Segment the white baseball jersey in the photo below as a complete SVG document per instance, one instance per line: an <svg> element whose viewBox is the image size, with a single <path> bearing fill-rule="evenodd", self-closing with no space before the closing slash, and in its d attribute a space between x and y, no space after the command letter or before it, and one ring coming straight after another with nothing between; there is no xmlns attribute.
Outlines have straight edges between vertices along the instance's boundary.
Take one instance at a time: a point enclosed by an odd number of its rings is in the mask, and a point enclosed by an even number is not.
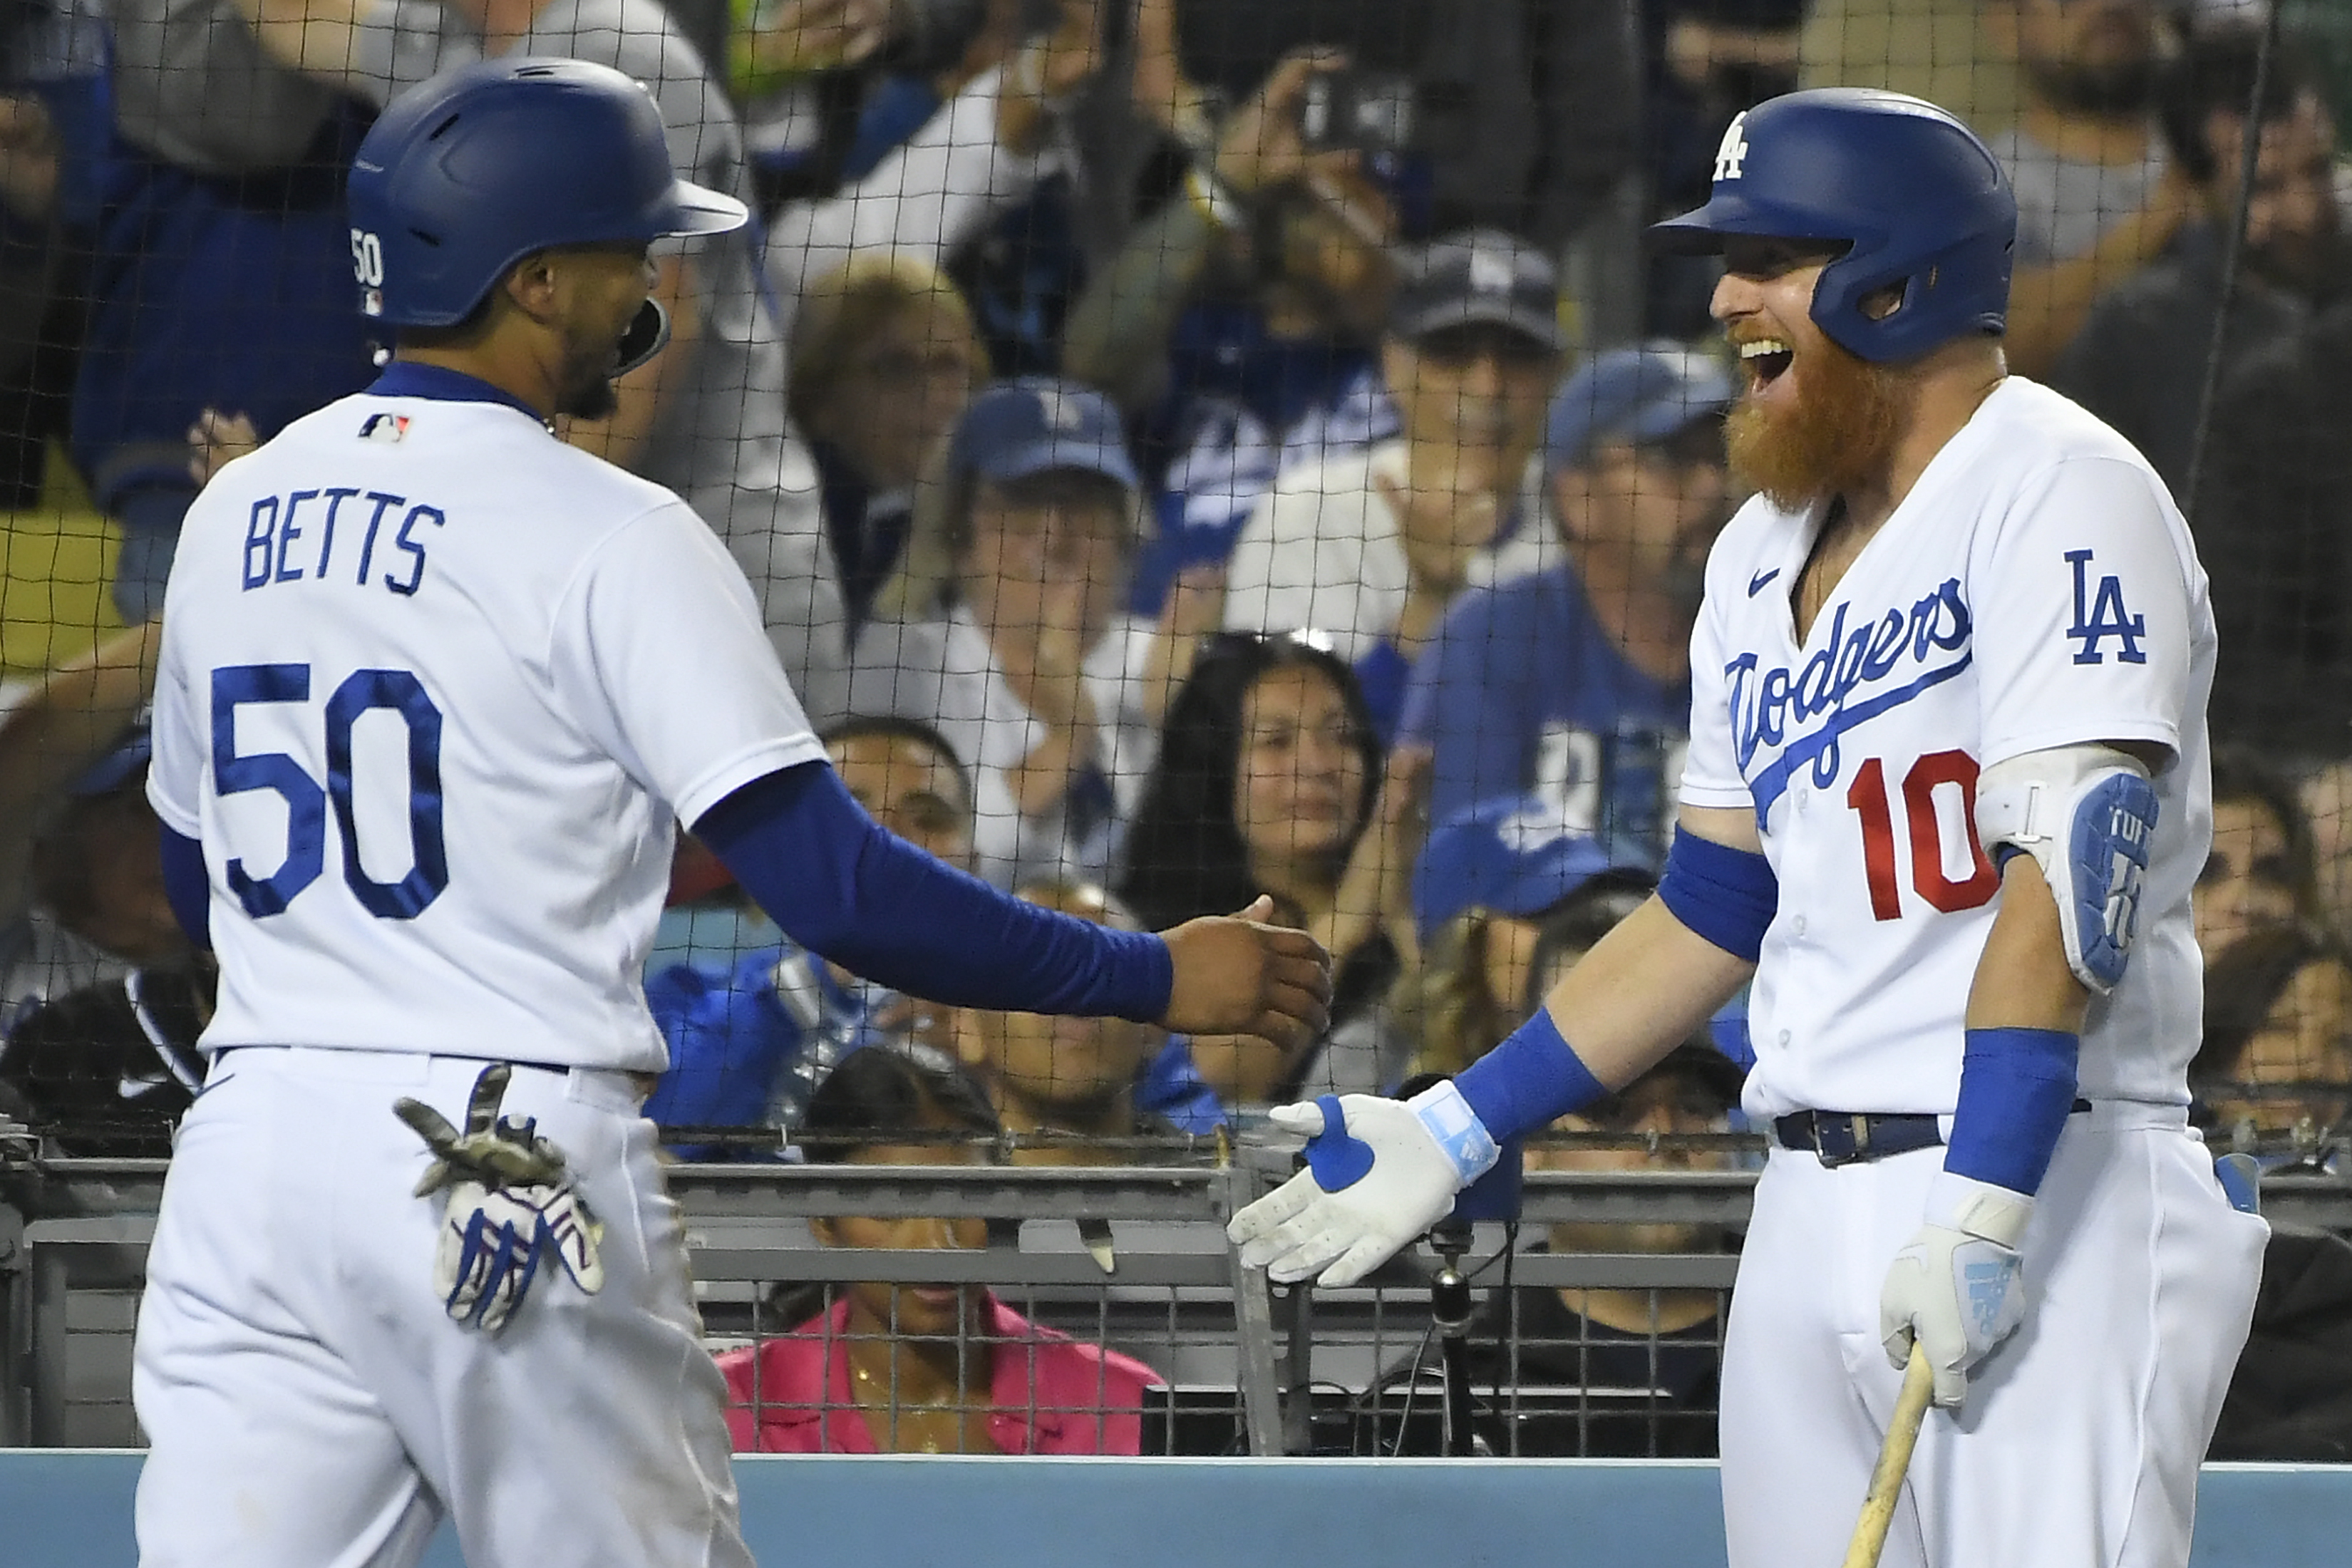
<svg viewBox="0 0 2352 1568"><path fill-rule="evenodd" d="M274 1043L432 1053L652 1071L666 1061L638 978L667 883L674 828L762 773L824 755L772 650L744 577L709 531L675 495L559 442L530 411L470 378L395 363L380 386L310 415L212 481L188 513L168 589L149 792L163 823L204 843L222 984L205 1048Z"/></svg>
<svg viewBox="0 0 2352 1568"><path fill-rule="evenodd" d="M2084 1029L2078 1082L2086 1098L2186 1104L2185 1070L2200 1036L2201 978L2189 900L2210 842L2210 773L2204 716L2216 646L2205 577L2184 522L2155 472L2121 437L2058 394L2011 376L1937 456L1847 572L1801 644L1790 603L1820 514L1790 514L1758 497L1733 520L1714 547L1694 638L1692 742L1680 796L1686 805L1753 810L1780 889L1752 991L1750 1018L1758 1061L1744 1097L1752 1115L1803 1110L1949 1113L1958 1097L1966 1000L1991 921L1998 881L1973 829L1974 782L1984 768L2025 752L2084 742L2150 742L2174 759L2156 779L2159 822L2138 904L2138 939L2126 974L2111 996L2093 1001Z"/></svg>

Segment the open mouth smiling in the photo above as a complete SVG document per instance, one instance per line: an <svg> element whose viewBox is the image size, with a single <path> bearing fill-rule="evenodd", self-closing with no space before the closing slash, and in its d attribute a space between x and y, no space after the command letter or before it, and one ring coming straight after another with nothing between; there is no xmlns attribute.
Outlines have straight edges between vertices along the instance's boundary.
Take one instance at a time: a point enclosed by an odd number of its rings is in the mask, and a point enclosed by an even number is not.
<svg viewBox="0 0 2352 1568"><path fill-rule="evenodd" d="M1738 355L1743 370L1748 374L1751 390L1759 390L1771 384L1789 369L1793 358L1792 351L1785 342L1774 338L1757 338L1738 344Z"/></svg>

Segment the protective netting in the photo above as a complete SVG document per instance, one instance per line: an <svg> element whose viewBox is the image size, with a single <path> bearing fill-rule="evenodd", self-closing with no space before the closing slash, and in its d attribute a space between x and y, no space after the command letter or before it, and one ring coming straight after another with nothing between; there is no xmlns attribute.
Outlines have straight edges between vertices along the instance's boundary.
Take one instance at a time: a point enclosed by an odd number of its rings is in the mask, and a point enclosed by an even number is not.
<svg viewBox="0 0 2352 1568"><path fill-rule="evenodd" d="M2213 1136L2279 1165L2336 1170L2352 1072L2352 11L2336 0L11 0L0 22L0 1121L27 1155L161 1158L202 1080L217 977L167 902L143 726L182 521L232 508L254 616L285 583L445 594L415 512L331 480L261 503L235 490L234 459L375 380L385 351L457 363L530 313L546 358L576 325L516 267L631 237L573 232L561 192L603 188L553 145L541 189L475 204L422 239L346 212L347 171L372 122L437 70L503 54L612 65L652 91L674 174L749 206L743 227L654 241L646 259L671 341L598 397L531 408L562 438L677 492L724 544L841 782L891 833L1025 900L1103 925L1153 931L1253 906L1313 932L1337 961L1329 1025L1303 1044L937 1005L801 946L684 827L644 974L647 1107L682 1160L884 1161L947 1126L980 1136L940 1160L1209 1165L1266 1104L1456 1072L1492 1048L1654 885L1671 835L1690 721L1690 635L1706 549L1751 487L1727 465L1723 419L1749 381L1712 319L1722 261L1645 247L1646 226L1696 205L1746 157L1740 114L1801 87L1885 87L1934 99L1979 133L2017 193L2007 367L2077 399L2147 456L2190 521L2217 621L2213 854L2197 890L2209 1000L2195 1079ZM215 696L217 792L248 795L213 864L294 865L304 798L335 807L314 900L431 889L415 715L380 702L343 720L341 758L242 755ZM1569 1130L1674 1134L1737 1131L1747 1013L1737 1000L1654 1075ZM461 258L432 286L438 325L401 325L419 246ZM913 1064L916 1089L824 1085L870 1047ZM1534 1452L1591 1413L1556 1400L1525 1427ZM1598 1251L1687 1246L1647 1232L1578 1239ZM1548 1157L1625 1164L1670 1156L1589 1148ZM1895 780L1855 820L1886 837ZM1568 1356L1541 1373L1547 1398L1582 1377ZM270 915L216 890L214 922ZM2110 626L2078 574L2077 619Z"/></svg>

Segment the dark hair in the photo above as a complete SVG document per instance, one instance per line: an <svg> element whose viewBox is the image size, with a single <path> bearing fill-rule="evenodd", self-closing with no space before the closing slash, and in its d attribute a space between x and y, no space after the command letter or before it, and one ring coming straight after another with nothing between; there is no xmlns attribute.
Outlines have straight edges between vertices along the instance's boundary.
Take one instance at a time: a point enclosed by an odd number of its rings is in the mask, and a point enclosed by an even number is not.
<svg viewBox="0 0 2352 1568"><path fill-rule="evenodd" d="M2237 1079L2244 1050L2300 971L2315 963L2334 962L2352 970L2352 950L2321 927L2298 923L2260 926L2230 943L2206 968L2202 1042L2188 1070L2191 1084Z"/></svg>
<svg viewBox="0 0 2352 1568"><path fill-rule="evenodd" d="M991 1138L1002 1134L1002 1125L981 1086L959 1066L931 1047L874 1045L849 1052L815 1089L807 1104L802 1128L806 1160L815 1163L845 1163L862 1145L914 1141L938 1131L937 1121L945 1121L952 1129Z"/></svg>
<svg viewBox="0 0 2352 1568"><path fill-rule="evenodd" d="M2224 744L2212 750L2210 799L2216 806L2225 802L2253 801L2263 805L2279 822L2285 843L2287 881L2298 919L2314 921L2322 914L2317 882L2316 850L2312 826L2293 784L2259 752L2243 744Z"/></svg>
<svg viewBox="0 0 2352 1568"><path fill-rule="evenodd" d="M957 777L967 806L976 808L976 795L971 772L952 743L936 727L919 720L892 714L853 714L829 724L820 733L821 743L829 749L837 742L862 738L902 740L927 749L947 763Z"/></svg>
<svg viewBox="0 0 2352 1568"><path fill-rule="evenodd" d="M2263 30L2255 26L2220 26L2195 37L2165 71L2158 91L2158 118L2168 151L2190 177L2202 184L2225 175L2233 182L2238 171L2221 169L2209 135L2209 118L2217 111L2243 121L2252 109ZM2318 80L2300 51L2284 40L2272 52L2259 113L2265 124L2286 118L2304 98L2319 94Z"/></svg>
<svg viewBox="0 0 2352 1568"><path fill-rule="evenodd" d="M1381 782L1382 751L1360 688L1349 666L1332 653L1297 636L1225 633L1207 639L1186 682L1170 704L1160 752L1126 837L1123 874L1117 889L1150 929L1160 930L1204 914L1231 912L1258 894L1234 812L1234 789L1241 756L1243 714L1248 695L1265 676L1283 669L1307 668L1325 676L1339 691L1365 763L1365 775L1347 851L1370 819Z"/></svg>

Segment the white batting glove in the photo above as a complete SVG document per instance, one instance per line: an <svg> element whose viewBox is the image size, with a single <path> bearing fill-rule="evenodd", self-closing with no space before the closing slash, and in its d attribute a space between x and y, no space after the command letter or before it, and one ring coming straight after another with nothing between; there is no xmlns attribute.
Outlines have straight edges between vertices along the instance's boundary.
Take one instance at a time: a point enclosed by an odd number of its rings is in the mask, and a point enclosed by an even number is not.
<svg viewBox="0 0 2352 1568"><path fill-rule="evenodd" d="M1948 1408L1960 1407L1966 1397L1969 1373L2021 1324L2028 1304L2018 1249L2033 1208L2031 1196L1948 1172L1939 1172L1930 1191L1926 1225L1894 1258L1881 1290L1881 1331L1886 1355L1896 1368L1905 1367L1916 1334L1934 1372L1934 1404Z"/></svg>
<svg viewBox="0 0 2352 1568"><path fill-rule="evenodd" d="M518 1308L542 1262L554 1259L583 1292L594 1294L604 1280L596 1247L603 1230L573 1187L562 1150L535 1131L535 1121L499 1120L497 1111L511 1070L502 1062L484 1068L470 1096L466 1133L460 1135L432 1108L407 1097L395 1102L395 1113L423 1139L436 1157L414 1191L419 1198L447 1190L436 1261L436 1283L452 1320L495 1334Z"/></svg>
<svg viewBox="0 0 2352 1568"><path fill-rule="evenodd" d="M1266 1268L1272 1279L1286 1284L1313 1277L1332 1289L1353 1284L1451 1211L1455 1194L1496 1163L1500 1149L1450 1080L1445 1080L1404 1102L1360 1093L1275 1108L1268 1120L1288 1130L1308 1134L1308 1168L1235 1215L1226 1227L1245 1266Z"/></svg>

